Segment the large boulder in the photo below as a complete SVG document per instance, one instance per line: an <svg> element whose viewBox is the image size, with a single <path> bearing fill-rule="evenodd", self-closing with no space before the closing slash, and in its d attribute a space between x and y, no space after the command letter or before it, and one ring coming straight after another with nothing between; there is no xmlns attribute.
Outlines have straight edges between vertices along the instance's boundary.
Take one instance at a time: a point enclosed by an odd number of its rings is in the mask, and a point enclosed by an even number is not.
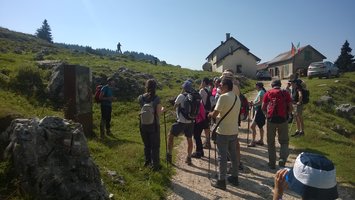
<svg viewBox="0 0 355 200"><path fill-rule="evenodd" d="M338 115L343 117L348 118L352 117L355 113L355 106L353 106L349 104L342 104L338 106L337 105L336 110Z"/></svg>
<svg viewBox="0 0 355 200"><path fill-rule="evenodd" d="M99 170L90 156L86 139L81 124L56 117L46 117L40 120L38 119L14 119L8 129L0 136L0 142L8 144L4 153L5 158L12 158L13 164L16 174L20 180L19 182L23 191L35 199L68 199L72 200L78 199L95 200L108 199L108 195L106 190L101 181Z"/></svg>

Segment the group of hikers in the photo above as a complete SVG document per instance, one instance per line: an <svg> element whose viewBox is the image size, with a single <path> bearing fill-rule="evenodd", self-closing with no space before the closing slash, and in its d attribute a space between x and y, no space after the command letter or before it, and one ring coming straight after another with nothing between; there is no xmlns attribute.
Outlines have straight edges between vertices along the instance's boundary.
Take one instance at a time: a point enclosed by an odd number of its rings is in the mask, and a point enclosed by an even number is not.
<svg viewBox="0 0 355 200"><path fill-rule="evenodd" d="M242 104L239 83L232 70L225 70L221 77L217 77L212 80L204 77L197 92L193 87L193 83L190 79L183 82L180 94L176 97L173 105L176 115L176 122L172 124L166 140L167 145L166 156L166 162L172 164L172 154L174 138L183 133L187 140L187 155L185 161L187 165L192 165L192 158L198 159L205 156L203 149L211 149L211 142L215 142L218 155L218 172L216 180L211 180L211 185L216 188L226 190L226 181L234 186L239 186L238 171L244 169L240 161L240 146L238 138L238 131L240 124L240 112ZM252 133L252 141L246 146L251 147L258 145L264 145L264 125L267 124L266 133L269 158L268 167L276 170L276 153L275 138L277 133L280 146L278 165L280 169L275 175L274 199L281 199L285 187L292 188L305 199L333 199L337 198L335 175L333 163L323 156L317 154L303 153L298 156L294 168L289 170L285 167L289 153L289 125L295 117L297 129L291 136L296 137L305 136L302 113L303 106L308 100L309 92L305 94L306 87L303 81L296 76L292 75L286 88L282 89L280 80L272 80L271 89L267 91L262 82L257 82L255 87L258 92L254 100L247 105L253 110L251 127ZM159 97L156 93L157 83L154 79L148 79L145 85L145 93L137 97L140 108L140 132L144 147L145 167L150 167L155 171L161 170L160 157L160 116L167 111L162 105ZM101 101L101 114L100 133L102 137L111 134L110 125L113 97L111 89L114 85L113 79L109 78L107 85L101 88L101 93L99 97ZM329 180L327 184L318 179L325 173ZM256 125L260 133L260 139L256 141ZM231 160L231 168L227 169L227 161ZM203 131L205 135L205 140L203 144L201 135ZM195 151L193 152L193 137L195 141ZM300 168L307 168L306 172Z"/></svg>

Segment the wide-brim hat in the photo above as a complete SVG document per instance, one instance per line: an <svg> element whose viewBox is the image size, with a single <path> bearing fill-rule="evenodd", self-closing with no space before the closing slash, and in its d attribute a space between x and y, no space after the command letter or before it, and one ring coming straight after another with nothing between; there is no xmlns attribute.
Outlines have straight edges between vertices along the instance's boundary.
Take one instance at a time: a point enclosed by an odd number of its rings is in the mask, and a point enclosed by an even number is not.
<svg viewBox="0 0 355 200"><path fill-rule="evenodd" d="M327 200L334 199L338 198L337 184L336 179L336 171L332 161L328 160L325 156L317 154L303 152L297 157L293 168L289 171L286 177L286 180L288 184L288 188L293 191L300 195L305 199L318 199Z"/></svg>

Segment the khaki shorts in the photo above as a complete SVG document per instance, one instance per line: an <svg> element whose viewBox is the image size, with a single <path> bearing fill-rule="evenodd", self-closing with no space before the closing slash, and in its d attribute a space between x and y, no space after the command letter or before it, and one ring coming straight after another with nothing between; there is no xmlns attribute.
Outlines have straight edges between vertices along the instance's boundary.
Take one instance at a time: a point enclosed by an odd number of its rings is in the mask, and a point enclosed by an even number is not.
<svg viewBox="0 0 355 200"><path fill-rule="evenodd" d="M301 104L302 105L293 104L293 112L295 116L302 116L303 112L303 105Z"/></svg>

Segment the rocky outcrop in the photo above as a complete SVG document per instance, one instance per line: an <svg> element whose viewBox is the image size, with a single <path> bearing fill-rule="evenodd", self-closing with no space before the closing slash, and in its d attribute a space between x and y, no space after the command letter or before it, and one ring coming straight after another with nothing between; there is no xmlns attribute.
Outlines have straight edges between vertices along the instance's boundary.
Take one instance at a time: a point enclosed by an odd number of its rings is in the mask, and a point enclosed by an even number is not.
<svg viewBox="0 0 355 200"><path fill-rule="evenodd" d="M349 104L342 104L338 106L337 105L336 110L338 115L343 117L348 118L352 117L355 113L355 106L353 106Z"/></svg>
<svg viewBox="0 0 355 200"><path fill-rule="evenodd" d="M20 181L21 189L35 199L78 199L95 200L108 199L108 195L106 190L102 183L100 176L99 169L90 157L88 146L81 124L56 117L46 117L40 120L38 119L15 119L8 128L1 136L1 142L8 144L4 153L6 158L12 158L13 166Z"/></svg>

